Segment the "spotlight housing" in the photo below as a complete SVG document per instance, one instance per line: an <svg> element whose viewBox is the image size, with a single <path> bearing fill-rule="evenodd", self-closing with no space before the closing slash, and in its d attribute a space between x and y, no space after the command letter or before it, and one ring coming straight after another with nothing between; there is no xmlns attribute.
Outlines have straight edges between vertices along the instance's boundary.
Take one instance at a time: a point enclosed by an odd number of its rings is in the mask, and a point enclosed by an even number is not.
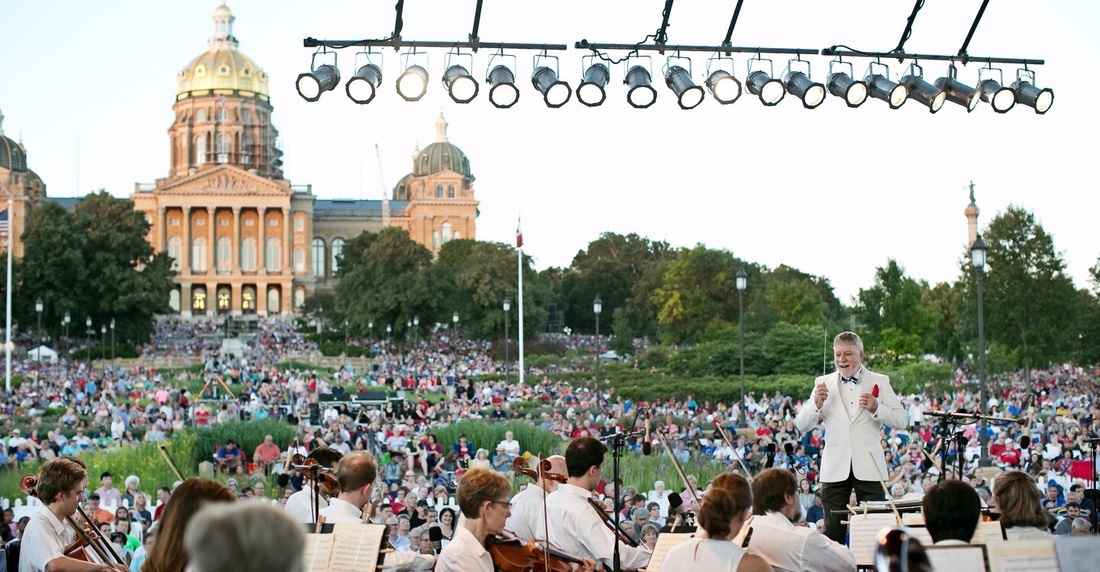
<svg viewBox="0 0 1100 572"><path fill-rule="evenodd" d="M497 65L491 69L487 77L486 82L490 85L489 98L491 103L498 108L509 108L515 104L519 100L520 92L514 83L515 77L511 69L504 65Z"/></svg>
<svg viewBox="0 0 1100 572"><path fill-rule="evenodd" d="M868 84L870 96L887 102L891 109L898 109L904 104L908 97L908 87L902 84L893 82L883 75L879 74L870 74L865 79L865 83Z"/></svg>
<svg viewBox="0 0 1100 572"><path fill-rule="evenodd" d="M957 70L953 64L948 68L948 75L943 77L938 78L935 82L935 86L943 91L946 96L946 100L965 107L968 113L972 112L980 104L982 97L982 93L980 89L970 87L962 83L956 79Z"/></svg>
<svg viewBox="0 0 1100 572"><path fill-rule="evenodd" d="M397 80L396 84L396 88L400 96L407 101L418 101L425 95L428 83L428 73L426 69L418 64L414 64L407 67Z"/></svg>
<svg viewBox="0 0 1100 572"><path fill-rule="evenodd" d="M534 69L532 76L532 82L536 89L543 94L546 105L551 108L559 108L569 101L572 91L567 83L558 79L557 73L551 68L544 66L540 66Z"/></svg>
<svg viewBox="0 0 1100 572"><path fill-rule="evenodd" d="M720 69L710 73L705 83L715 100L724 105L733 103L741 96L743 91L742 84L728 71Z"/></svg>
<svg viewBox="0 0 1100 572"><path fill-rule="evenodd" d="M1016 101L1022 104L1033 108L1037 114L1044 114L1049 110L1053 103L1054 97L1053 91L1049 88L1039 88L1034 85L1034 73L1029 70L1019 70L1017 80L1010 86L1014 93Z"/></svg>
<svg viewBox="0 0 1100 572"><path fill-rule="evenodd" d="M676 95L678 104L682 109L689 110L698 106L702 101L704 97L703 89L692 81L689 70L679 66L674 65L667 68L665 76L666 84Z"/></svg>
<svg viewBox="0 0 1100 572"><path fill-rule="evenodd" d="M374 99L377 89L381 83L382 79L382 74L380 68L373 64L368 63L360 67L352 78L349 79L345 86L347 96L354 102L358 104L365 104L369 103Z"/></svg>
<svg viewBox="0 0 1100 572"><path fill-rule="evenodd" d="M589 66L586 71L582 82L577 89L578 100L587 107L595 107L600 105L606 100L606 94L605 87L609 82L610 78L610 74L606 65L602 63L596 63Z"/></svg>
<svg viewBox="0 0 1100 572"><path fill-rule="evenodd" d="M783 83L776 79L771 78L767 72L758 70L749 74L746 82L748 90L751 94L756 95L765 106L773 106L778 104L785 96L786 91Z"/></svg>
<svg viewBox="0 0 1100 572"><path fill-rule="evenodd" d="M299 74L296 81L296 89L300 96L307 101L314 102L318 100L323 93L334 89L340 83L340 71L335 65L324 64L313 68L310 72Z"/></svg>
<svg viewBox="0 0 1100 572"><path fill-rule="evenodd" d="M901 78L900 83L906 86L908 90L908 98L919 102L923 105L928 108L931 113L936 113L941 109L946 99L946 92L930 84L923 79L922 75L923 71L921 67L915 63L910 65L909 69L909 73Z"/></svg>
<svg viewBox="0 0 1100 572"><path fill-rule="evenodd" d="M853 69L851 63L833 59L830 63L830 72L827 78L827 88L832 95L842 98L850 108L857 108L865 102L869 94L867 84L862 81L853 79ZM834 67L844 68L848 71L834 71Z"/></svg>
<svg viewBox="0 0 1100 572"><path fill-rule="evenodd" d="M468 103L476 97L479 91L479 85L466 68L460 65L453 65L448 67L443 76L442 81L447 90L451 99L457 103L463 104Z"/></svg>
<svg viewBox="0 0 1100 572"><path fill-rule="evenodd" d="M647 108L654 104L658 94L651 84L651 75L647 68L641 65L636 65L628 69L623 82L628 86L627 99L629 104L635 108Z"/></svg>
<svg viewBox="0 0 1100 572"><path fill-rule="evenodd" d="M813 109L822 104L825 98L825 87L821 84L812 81L806 73L799 71L791 71L786 74L785 86L787 91L801 100L805 108L809 109Z"/></svg>
<svg viewBox="0 0 1100 572"><path fill-rule="evenodd" d="M981 92L981 97L982 101L989 102L994 111L998 113L1005 113L1014 107L1016 103L1016 95L1013 90L1003 86L996 80L988 79L981 81L978 88Z"/></svg>

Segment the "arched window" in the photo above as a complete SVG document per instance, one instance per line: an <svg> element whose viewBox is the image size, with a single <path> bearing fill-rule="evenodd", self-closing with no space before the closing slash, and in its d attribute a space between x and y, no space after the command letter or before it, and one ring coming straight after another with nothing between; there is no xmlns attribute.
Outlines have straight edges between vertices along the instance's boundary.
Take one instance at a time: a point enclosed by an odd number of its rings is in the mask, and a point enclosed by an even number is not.
<svg viewBox="0 0 1100 572"><path fill-rule="evenodd" d="M217 116L217 120L223 122L227 120L228 114L226 109L223 104L218 110L216 116Z"/></svg>
<svg viewBox="0 0 1100 572"><path fill-rule="evenodd" d="M197 122L203 122L207 121L207 116L206 109L202 108L196 110L195 118Z"/></svg>
<svg viewBox="0 0 1100 572"><path fill-rule="evenodd" d="M217 290L217 312L220 314L224 314L230 312L230 304L231 298L230 289L222 287Z"/></svg>
<svg viewBox="0 0 1100 572"><path fill-rule="evenodd" d="M435 188L435 198L443 198L443 186L441 185L436 185Z"/></svg>
<svg viewBox="0 0 1100 572"><path fill-rule="evenodd" d="M217 162L221 164L228 162L229 152L229 144L227 138L223 135L219 133L216 137L217 158Z"/></svg>
<svg viewBox="0 0 1100 572"><path fill-rule="evenodd" d="M342 253L342 249L345 242L343 238L336 238L332 240L331 253L331 263L332 275L336 276L339 269L339 258Z"/></svg>
<svg viewBox="0 0 1100 572"><path fill-rule="evenodd" d="M432 233L432 246L433 250L440 248L440 231L434 230Z"/></svg>
<svg viewBox="0 0 1100 572"><path fill-rule="evenodd" d="M192 272L205 272L207 269L207 243L205 237L200 237L193 238L192 243L190 261Z"/></svg>
<svg viewBox="0 0 1100 572"><path fill-rule="evenodd" d="M297 287L294 292L294 300L295 308L301 308L304 306L305 296L305 289L301 287Z"/></svg>
<svg viewBox="0 0 1100 572"><path fill-rule="evenodd" d="M300 248L296 248L294 251L294 272L299 273L304 272L305 268L304 250Z"/></svg>
<svg viewBox="0 0 1100 572"><path fill-rule="evenodd" d="M454 185L449 185L447 189L447 198L451 199L455 198L455 189Z"/></svg>
<svg viewBox="0 0 1100 572"><path fill-rule="evenodd" d="M179 289L173 288L169 293L169 305L173 312L179 313L181 306L180 293Z"/></svg>
<svg viewBox="0 0 1100 572"><path fill-rule="evenodd" d="M192 313L201 314L205 313L206 309L206 298L207 298L205 289L201 287L197 287L192 294Z"/></svg>
<svg viewBox="0 0 1100 572"><path fill-rule="evenodd" d="M267 238L265 245L265 268L269 271L278 271L281 267L281 241L277 238Z"/></svg>
<svg viewBox="0 0 1100 572"><path fill-rule="evenodd" d="M240 248L241 249L240 264L242 271L256 271L256 259L257 251L256 240L251 237L247 237L242 240Z"/></svg>
<svg viewBox="0 0 1100 572"><path fill-rule="evenodd" d="M242 299L241 301L243 313L256 313L255 295L255 289L251 287L245 287L242 291Z"/></svg>
<svg viewBox="0 0 1100 572"><path fill-rule="evenodd" d="M216 265L218 274L228 274L231 269L231 240L227 237L219 237L216 242Z"/></svg>
<svg viewBox="0 0 1100 572"><path fill-rule="evenodd" d="M452 236L451 226L449 222L443 222L441 226L441 246L445 244L451 240Z"/></svg>
<svg viewBox="0 0 1100 572"><path fill-rule="evenodd" d="M195 138L195 165L202 165L206 163L206 143L205 136L201 135Z"/></svg>
<svg viewBox="0 0 1100 572"><path fill-rule="evenodd" d="M172 237L168 239L167 246L167 252L172 261L172 269L176 271L180 271L180 261L182 250L182 239L178 237ZM178 309L178 303L177 305L177 311Z"/></svg>
<svg viewBox="0 0 1100 572"><path fill-rule="evenodd" d="M267 295L267 310L268 314L277 314L281 312L280 303L280 293L279 289L273 287L268 290Z"/></svg>
<svg viewBox="0 0 1100 572"><path fill-rule="evenodd" d="M325 247L325 243L324 239L318 237L313 239L312 246L312 253L313 275L316 277L321 278L325 277L325 264L326 260Z"/></svg>

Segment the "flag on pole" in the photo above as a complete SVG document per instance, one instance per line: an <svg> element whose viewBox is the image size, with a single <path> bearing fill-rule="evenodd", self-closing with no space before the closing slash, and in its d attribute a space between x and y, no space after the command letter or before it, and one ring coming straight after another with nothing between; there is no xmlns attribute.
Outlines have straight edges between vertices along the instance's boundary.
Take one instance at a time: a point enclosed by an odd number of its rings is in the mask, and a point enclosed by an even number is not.
<svg viewBox="0 0 1100 572"><path fill-rule="evenodd" d="M517 231L516 240L517 248L522 248L523 244L523 237L521 227L521 223L520 219L517 219Z"/></svg>
<svg viewBox="0 0 1100 572"><path fill-rule="evenodd" d="M4 211L0 211L0 234L4 234L8 233L10 228L9 217L9 210L7 209L2 210Z"/></svg>

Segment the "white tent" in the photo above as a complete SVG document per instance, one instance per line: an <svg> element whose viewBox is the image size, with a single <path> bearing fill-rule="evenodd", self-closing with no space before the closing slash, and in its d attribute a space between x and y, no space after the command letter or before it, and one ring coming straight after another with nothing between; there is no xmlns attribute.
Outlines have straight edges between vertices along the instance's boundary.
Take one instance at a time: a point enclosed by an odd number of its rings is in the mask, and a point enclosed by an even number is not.
<svg viewBox="0 0 1100 572"><path fill-rule="evenodd" d="M44 345L29 351L27 355L30 360L37 361L43 361L53 363L57 361L58 356L57 352Z"/></svg>

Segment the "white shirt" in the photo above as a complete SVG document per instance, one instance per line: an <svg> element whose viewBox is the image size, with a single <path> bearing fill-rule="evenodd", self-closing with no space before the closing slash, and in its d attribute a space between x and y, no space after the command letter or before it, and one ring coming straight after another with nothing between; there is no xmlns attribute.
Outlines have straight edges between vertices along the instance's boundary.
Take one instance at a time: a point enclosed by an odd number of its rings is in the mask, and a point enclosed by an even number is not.
<svg viewBox="0 0 1100 572"><path fill-rule="evenodd" d="M560 484L557 490L546 499L548 521L550 526L549 537L551 545L568 554L590 558L611 567L616 539L611 529L601 521L600 517L587 501L591 496L590 491L574 485ZM625 543L620 546L621 568L626 569L643 569L651 557L650 551L640 548L631 547Z"/></svg>
<svg viewBox="0 0 1100 572"><path fill-rule="evenodd" d="M524 542L531 539L545 540L544 513L544 490L533 483L512 498L511 514L506 521L505 530Z"/></svg>
<svg viewBox="0 0 1100 572"><path fill-rule="evenodd" d="M462 526L455 529L454 536L448 545L444 547L437 561L435 572L495 572L491 556L485 548L468 529Z"/></svg>
<svg viewBox="0 0 1100 572"><path fill-rule="evenodd" d="M286 513L298 522L305 523L315 523L313 511L313 495L312 486L307 483L302 490L295 493L289 497L285 505L285 509ZM329 506L329 501L322 495L319 499L319 507L322 511Z"/></svg>
<svg viewBox="0 0 1100 572"><path fill-rule="evenodd" d="M74 530L64 522L58 519L48 508L44 508L32 516L26 527L22 541L19 566L19 572L43 572L49 562L64 555L64 550L75 540L76 534Z"/></svg>
<svg viewBox="0 0 1100 572"><path fill-rule="evenodd" d="M384 565L389 569L398 571L411 570L430 570L434 567L436 560L435 556L408 552L389 552L384 555ZM319 511L325 518L325 523L360 523L362 515L361 509L342 499L335 497L330 500L329 506Z"/></svg>
<svg viewBox="0 0 1100 572"><path fill-rule="evenodd" d="M671 548L666 555L659 572L701 571L706 572L735 572L746 551L729 540L721 540L697 538L691 538Z"/></svg>
<svg viewBox="0 0 1100 572"><path fill-rule="evenodd" d="M504 447L504 453L512 457L518 456L520 453L520 445L517 440L513 439L511 440L504 440L500 442L499 446Z"/></svg>
<svg viewBox="0 0 1100 572"><path fill-rule="evenodd" d="M755 515L752 522L753 534L748 551L761 556L774 568L787 570L813 572L856 571L855 557L847 548L833 541L813 528L795 526L781 513L769 512L764 515Z"/></svg>

